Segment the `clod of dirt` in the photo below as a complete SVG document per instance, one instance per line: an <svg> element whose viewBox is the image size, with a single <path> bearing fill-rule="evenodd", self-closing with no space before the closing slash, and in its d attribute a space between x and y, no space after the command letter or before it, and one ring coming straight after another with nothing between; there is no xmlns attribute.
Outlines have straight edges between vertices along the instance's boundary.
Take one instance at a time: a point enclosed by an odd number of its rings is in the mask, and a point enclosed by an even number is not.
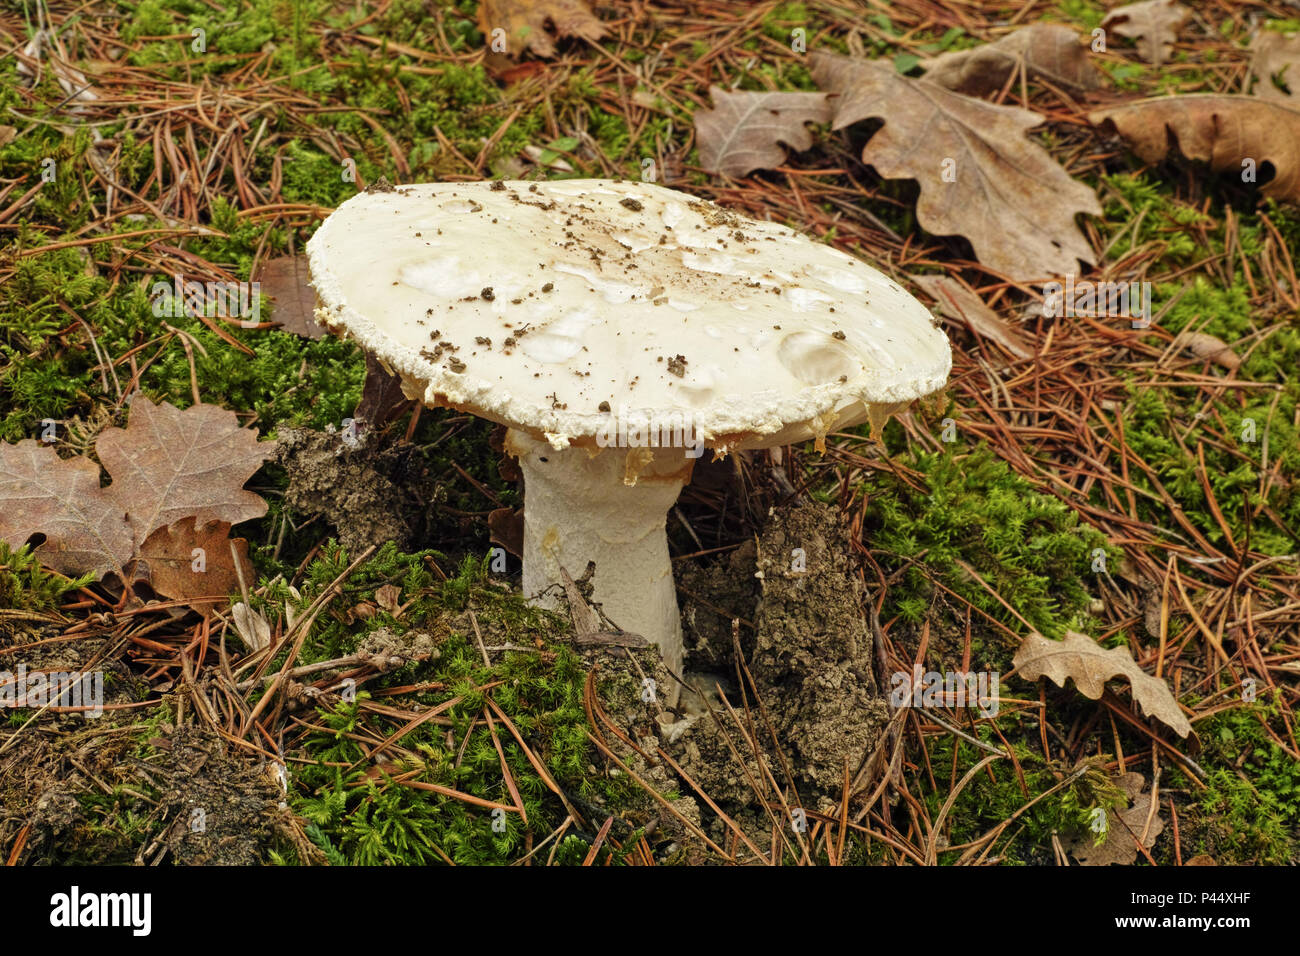
<svg viewBox="0 0 1300 956"><path fill-rule="evenodd" d="M719 562L706 566L681 561L674 568L685 643L692 670L733 670L732 630L731 621L736 618L751 620L759 594L755 542L748 539ZM741 629L742 643L752 644L752 631Z"/></svg>
<svg viewBox="0 0 1300 956"><path fill-rule="evenodd" d="M273 831L272 818L285 792L276 779L283 768L227 746L213 731L197 726L181 726L166 736L150 741L161 755L141 764L141 769L160 785L159 803L167 819L174 821L160 838L175 863L186 865L250 865L265 862L263 848L270 844Z"/></svg>
<svg viewBox="0 0 1300 956"><path fill-rule="evenodd" d="M842 793L845 761L853 774L889 719L886 703L879 695L873 671L874 646L865 611L867 596L854 571L848 531L833 508L808 502L793 509L774 510L759 538L757 560L762 592L754 621L757 637L751 670L795 773L825 796Z"/></svg>
<svg viewBox="0 0 1300 956"><path fill-rule="evenodd" d="M380 546L391 539L404 549L410 546L413 528L406 515L419 507L415 495L404 480L411 470L413 447L401 441L385 448L374 448L373 432L367 430L348 442L342 433L333 434L306 429L282 429L278 434L277 460L288 472L290 482L284 501L297 512L321 515L336 528L339 541L351 554L358 554L371 545Z"/></svg>

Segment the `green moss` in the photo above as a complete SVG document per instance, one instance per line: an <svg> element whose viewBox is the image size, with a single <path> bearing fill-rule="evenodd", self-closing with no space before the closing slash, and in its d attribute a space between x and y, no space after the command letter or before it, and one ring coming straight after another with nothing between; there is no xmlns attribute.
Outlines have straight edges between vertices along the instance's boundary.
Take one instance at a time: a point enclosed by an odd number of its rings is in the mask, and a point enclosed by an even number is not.
<svg viewBox="0 0 1300 956"><path fill-rule="evenodd" d="M13 550L5 541L0 541L0 607L39 611L56 608L63 596L91 582L96 577L90 573L76 580L44 569L27 545Z"/></svg>
<svg viewBox="0 0 1300 956"><path fill-rule="evenodd" d="M294 806L316 826L311 836L325 851L354 864L442 862L442 853L459 864L505 863L520 857L526 828L517 813L498 813L446 796L394 783L390 776L416 770L413 779L504 804L513 803L484 714L488 684L491 696L570 798L614 809L631 801L634 791L625 779L593 775L582 694L586 676L585 665L565 647L548 644L568 626L560 617L527 605L518 595L501 590L488 578L485 561L467 560L456 577L434 585L419 555L402 555L388 545L350 577L338 604L345 607L372 598L376 587L394 583L413 604L399 623L381 611L358 630L324 616L304 651L304 659L321 659L351 650L374 627L426 629L439 637L434 660L411 664L368 684L368 688L435 683L444 688L404 696L426 707L461 698L443 713L449 724L428 723L405 735L387 773L367 778L369 763L359 742L345 735L360 732L367 717L358 703L342 703L316 718L329 730L312 734L305 747L316 763L295 774ZM506 727L496 719L496 733L535 835L552 831L568 813L546 785ZM304 603L341 572L347 557L335 547L310 567L300 600ZM539 639L546 648L494 654L492 666L485 666L468 618L470 612L490 644L511 642L527 648Z"/></svg>
<svg viewBox="0 0 1300 956"><path fill-rule="evenodd" d="M1205 747L1199 759L1209 775L1208 787L1193 791L1195 801L1186 810L1180 809L1183 859L1199 854L1208 854L1221 864L1292 864L1300 850L1300 764L1264 730L1267 724L1282 741L1288 739L1287 725L1283 722L1278 698L1266 701L1262 697L1258 702L1218 713L1197 723L1197 732ZM1184 784L1186 779L1175 770L1169 786Z"/></svg>
<svg viewBox="0 0 1300 956"><path fill-rule="evenodd" d="M862 488L869 500L863 538L887 570L906 570L889 594L893 609L906 620L923 620L934 594L931 576L997 619L1020 631L1021 624L988 591L992 589L1040 632L1057 637L1067 628L1085 629L1090 596L1085 583L1097 548L1113 559L1119 555L1098 532L1080 524L1077 513L1056 498L1042 494L981 445L974 450L921 454L901 461L924 476L925 488L919 492L890 473L879 473ZM965 562L989 587L982 586L958 562Z"/></svg>

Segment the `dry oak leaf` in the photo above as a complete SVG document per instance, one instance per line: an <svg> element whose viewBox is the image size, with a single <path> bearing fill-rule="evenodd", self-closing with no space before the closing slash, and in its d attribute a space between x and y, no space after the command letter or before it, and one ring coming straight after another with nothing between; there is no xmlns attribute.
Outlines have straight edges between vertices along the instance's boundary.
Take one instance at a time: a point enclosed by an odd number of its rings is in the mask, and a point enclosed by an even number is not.
<svg viewBox="0 0 1300 956"><path fill-rule="evenodd" d="M938 275L910 275L911 279L924 289L938 304L940 310L945 316L963 322L979 337L990 339L1010 355L1019 359L1031 359L1034 355L1033 350L1026 346L1016 331L1005 322L975 293L951 277Z"/></svg>
<svg viewBox="0 0 1300 956"><path fill-rule="evenodd" d="M100 487L100 468L87 458L62 459L49 447L30 439L12 445L0 442L0 539L17 548L39 533L47 538L34 552L44 565L68 575L117 573L124 581L134 580L126 569L153 532L188 517L202 526L216 520L231 524L265 514L267 505L258 495L242 490L242 485L271 453L274 442L257 442L256 431L240 428L234 413L209 405L197 405L181 411L168 404L157 406L138 394L133 400L127 428L105 429L96 441L96 452L113 483Z"/></svg>
<svg viewBox="0 0 1300 956"><path fill-rule="evenodd" d="M191 602L200 613L213 603L224 603L229 595L240 589L240 571L245 582L255 581L255 572L248 555L247 541L243 538L229 539L231 524L217 520L200 529L192 519L154 530L145 540L126 571L133 582L144 581L158 594L167 598ZM239 573L231 550L232 542L239 562ZM205 602L198 599L218 599Z"/></svg>
<svg viewBox="0 0 1300 956"><path fill-rule="evenodd" d="M243 485L273 453L273 442L258 442L257 432L240 426L234 412L212 405L200 404L181 410L167 403L157 405L138 395L131 404L128 428L107 428L96 441L97 456L113 480L110 490L126 508L139 545L154 530L187 517L202 525L215 520L234 524L266 514L267 504L258 494L244 490Z"/></svg>
<svg viewBox="0 0 1300 956"><path fill-rule="evenodd" d="M1012 73L1023 64L1028 77L1043 79L1057 86L1084 91L1096 90L1101 87L1100 74L1091 62L1088 47L1082 45L1075 31L1063 25L1042 23L1022 28L994 42L970 49L948 52L920 63L925 70L925 78L955 91L972 95L983 95L1001 90Z"/></svg>
<svg viewBox="0 0 1300 956"><path fill-rule="evenodd" d="M1300 202L1300 110L1252 96L1209 94L1194 94L1138 100L1127 104L1090 113L1087 118L1095 125L1109 123L1129 142L1134 152L1146 163L1161 162L1175 144L1187 158L1208 161L1214 172L1241 172L1247 159L1258 169L1269 161L1276 171L1275 178L1260 187L1262 194L1281 200Z"/></svg>
<svg viewBox="0 0 1300 956"><path fill-rule="evenodd" d="M923 228L936 235L961 234L969 240L980 263L1017 281L1078 272L1077 260L1095 261L1094 252L1073 219L1078 211L1100 216L1102 210L1091 188L1073 180L1046 150L1024 138L1027 130L1044 122L1037 113L964 96L925 79L915 80L899 75L890 65L815 52L812 71L817 84L832 93L833 127L838 130L864 119L882 118L885 125L866 142L861 158L888 178L913 178L921 183L916 215Z"/></svg>
<svg viewBox="0 0 1300 956"><path fill-rule="evenodd" d="M825 123L831 120L831 110L826 94L803 92L728 92L714 85L709 90L714 109L695 111L694 122L701 164L705 170L735 177L743 176L755 169L779 167L785 160L785 152L777 143L784 143L799 152L812 147L812 137L805 124L810 122Z"/></svg>
<svg viewBox="0 0 1300 956"><path fill-rule="evenodd" d="M478 13L478 25L490 43L494 41L494 30L504 30L507 40L505 52L509 55L516 56L525 49L544 57L554 56L556 50L553 40L545 28L549 21L558 37L579 36L593 43L605 36L606 28L582 0L481 0Z"/></svg>
<svg viewBox="0 0 1300 956"><path fill-rule="evenodd" d="M323 339L329 332L315 319L316 295L311 285L306 255L291 256L287 255L268 260L262 267L257 278L262 291L273 301L272 319L285 331L314 340Z"/></svg>
<svg viewBox="0 0 1300 956"><path fill-rule="evenodd" d="M1117 811L1112 809L1108 811L1108 825L1104 839L1097 846L1089 836L1073 841L1070 849L1080 864L1085 866L1132 865L1138 854L1137 841L1141 840L1143 848L1150 850L1165 825L1157 809L1154 815L1151 811L1152 794L1142 792L1146 782L1142 773L1124 772L1117 781L1126 794L1130 805L1127 809Z"/></svg>
<svg viewBox="0 0 1300 956"><path fill-rule="evenodd" d="M1257 81L1251 92L1261 98L1294 105L1300 104L1300 33L1289 33L1285 34L1261 29L1252 39L1249 49L1252 54L1250 69Z"/></svg>
<svg viewBox="0 0 1300 956"><path fill-rule="evenodd" d="M1107 680L1120 675L1130 681L1134 698L1148 717L1154 717L1169 726L1183 738L1193 729L1164 680L1146 674L1136 663L1126 648L1103 649L1092 638L1077 632L1067 631L1062 641L1055 641L1036 633L1028 634L1013 658L1013 665L1023 679L1032 681L1045 676L1063 688L1072 677L1079 692L1094 701L1101 697Z"/></svg>
<svg viewBox="0 0 1300 956"><path fill-rule="evenodd" d="M1113 9L1102 22L1101 27L1126 38L1135 39L1139 55L1144 61L1156 64L1163 62L1177 38L1179 30L1191 14L1191 10L1174 0L1146 0Z"/></svg>
<svg viewBox="0 0 1300 956"><path fill-rule="evenodd" d="M0 442L0 538L16 549L34 535L43 533L47 539L34 552L43 565L71 577L91 572L99 576L114 570L119 572L134 552L134 536L123 505L107 490L100 487L100 468L87 458L60 459L53 448L29 438L12 445Z"/></svg>

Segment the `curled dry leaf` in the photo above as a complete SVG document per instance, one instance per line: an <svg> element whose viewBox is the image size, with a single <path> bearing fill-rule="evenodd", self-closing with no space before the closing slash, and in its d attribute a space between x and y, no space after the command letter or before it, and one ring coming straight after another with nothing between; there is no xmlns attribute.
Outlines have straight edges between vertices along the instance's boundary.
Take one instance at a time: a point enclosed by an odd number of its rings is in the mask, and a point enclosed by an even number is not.
<svg viewBox="0 0 1300 956"><path fill-rule="evenodd" d="M1027 130L1044 122L1038 113L967 97L925 79L915 80L899 75L890 65L816 52L811 70L818 84L832 93L833 127L839 130L863 119L882 118L885 125L867 141L861 157L887 178L913 178L921 183L916 215L923 228L937 235L961 234L969 240L981 264L1020 281L1078 272L1077 260L1094 261L1094 252L1073 219L1078 212L1102 214L1093 190L1073 180L1046 150L1024 138Z"/></svg>
<svg viewBox="0 0 1300 956"><path fill-rule="evenodd" d="M1231 371L1235 370L1241 365L1241 360L1224 341L1210 334L1195 332L1182 332L1175 341L1180 347L1188 349L1199 358L1210 360Z"/></svg>
<svg viewBox="0 0 1300 956"><path fill-rule="evenodd" d="M1146 782L1142 773L1125 772L1115 780L1128 796L1129 808L1121 810L1108 810L1107 831L1101 843L1097 844L1088 836L1071 841L1070 850L1083 866L1130 865L1135 862L1138 852L1138 840L1149 851L1165 825L1159 814L1159 808L1152 814L1152 796L1150 792L1142 792Z"/></svg>
<svg viewBox="0 0 1300 956"><path fill-rule="evenodd" d="M920 64L925 70L925 78L955 91L973 95L985 95L1000 90L1014 71L1023 66L1029 78L1039 78L1064 88L1085 91L1100 89L1100 76L1090 59L1089 51L1074 30L1059 24L1042 23L1022 28L994 42L970 49L948 52Z"/></svg>
<svg viewBox="0 0 1300 956"><path fill-rule="evenodd" d="M1273 31L1261 30L1255 34L1249 48L1252 55L1250 70L1257 80L1251 93L1264 99L1295 105L1300 104L1300 33L1283 34Z"/></svg>
<svg viewBox="0 0 1300 956"><path fill-rule="evenodd" d="M1127 38L1135 39L1139 56L1147 62L1158 64L1164 61L1177 38L1179 30L1191 14L1191 10L1174 0L1146 0L1113 9L1102 22L1102 28Z"/></svg>
<svg viewBox="0 0 1300 956"><path fill-rule="evenodd" d="M271 642L271 631L269 623L264 616L241 601L233 604L231 610L233 622L237 633L247 649L252 653L269 646ZM289 620L286 624L291 628L293 621Z"/></svg>
<svg viewBox="0 0 1300 956"><path fill-rule="evenodd" d="M1035 353L1021 340L1019 335L1005 322L975 293L951 277L936 275L912 275L911 278L936 300L940 310L945 316L965 323L977 336L991 340L1009 354L1018 359L1031 359Z"/></svg>
<svg viewBox="0 0 1300 956"><path fill-rule="evenodd" d="M1089 113L1088 119L1096 125L1111 124L1130 144L1137 155L1147 163L1161 162L1175 145L1190 159L1207 161L1215 172L1241 172L1247 160L1260 169L1266 161L1276 169L1275 178L1261 186L1261 193L1281 200L1300 201L1300 111L1272 101L1249 96L1199 94L1151 98Z"/></svg>
<svg viewBox="0 0 1300 956"><path fill-rule="evenodd" d="M825 93L793 92L728 92L714 85L710 90L713 110L696 110L694 121L701 164L704 169L732 176L743 176L755 169L779 166L785 161L785 152L777 143L784 143L797 151L808 150L812 144L812 137L805 124L810 122L825 123L830 121L831 110Z"/></svg>
<svg viewBox="0 0 1300 956"><path fill-rule="evenodd" d="M540 56L549 57L555 55L556 47L545 26L550 23L558 37L578 36L594 43L605 35L606 29L583 0L481 0L478 13L479 28L492 43L495 30L505 30L506 54L516 57L526 49Z"/></svg>
<svg viewBox="0 0 1300 956"><path fill-rule="evenodd" d="M1136 663L1126 648L1103 649L1092 638L1077 632L1067 631L1062 641L1055 641L1036 633L1027 635L1013 659L1013 665L1023 679L1030 680L1046 677L1065 688L1067 679L1073 679L1079 692L1093 700L1101 698L1107 680L1117 676L1125 677L1131 684L1134 698L1146 715L1162 721L1183 738L1191 732L1192 726L1164 681L1146 674Z"/></svg>

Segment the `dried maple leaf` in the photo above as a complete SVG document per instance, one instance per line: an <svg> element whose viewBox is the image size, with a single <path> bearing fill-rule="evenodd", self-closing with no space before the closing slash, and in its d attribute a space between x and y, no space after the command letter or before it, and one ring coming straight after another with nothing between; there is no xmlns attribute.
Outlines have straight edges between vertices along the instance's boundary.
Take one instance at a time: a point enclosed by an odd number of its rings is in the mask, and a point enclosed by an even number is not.
<svg viewBox="0 0 1300 956"><path fill-rule="evenodd" d="M1116 782L1126 792L1130 806L1122 810L1108 809L1108 824L1104 839L1098 844L1087 837L1071 841L1070 850L1083 866L1132 865L1138 854L1137 840L1141 841L1143 847L1149 850L1165 827L1158 810L1151 812L1152 796L1150 792L1142 793L1146 781L1141 773L1127 772L1120 775Z"/></svg>
<svg viewBox="0 0 1300 956"><path fill-rule="evenodd" d="M1250 96L1210 94L1197 94L1145 99L1088 114L1094 125L1111 124L1130 144L1134 152L1146 163L1161 162L1175 145L1190 159L1207 161L1215 172L1241 172L1247 159L1257 169L1270 162L1276 171L1275 178L1261 186L1261 192L1277 199L1300 203L1300 111L1273 101Z"/></svg>
<svg viewBox="0 0 1300 956"><path fill-rule="evenodd" d="M993 341L1009 354L1016 358L1027 359L1033 358L1034 352L1024 344L1017 333L1011 328L976 294L951 277L935 275L911 275L911 279L919 285L936 300L942 313L950 318L964 322L976 335Z"/></svg>
<svg viewBox="0 0 1300 956"><path fill-rule="evenodd" d="M113 480L108 487L100 487L100 468L87 458L60 459L53 449L28 439L13 445L0 442L0 538L16 548L38 533L47 538L34 552L45 566L69 575L115 573L126 583L148 576L156 591L178 598L216 594L223 588L222 568L234 569L226 535L230 524L265 514L266 502L241 486L271 453L273 442L258 442L254 431L240 428L234 413L206 404L182 410L135 396L127 428L105 429L96 442L97 455ZM205 546L210 574L200 583L183 581L180 563L191 564L194 547ZM189 525L168 529L185 518Z"/></svg>
<svg viewBox="0 0 1300 956"><path fill-rule="evenodd" d="M106 429L95 442L99 459L113 480L110 490L115 500L126 508L138 545L142 543L151 531L185 518L194 518L200 525L219 520L233 524L266 514L267 504L262 498L242 486L272 453L272 443L258 441L256 431L242 428L233 412L213 405L194 405L182 411L166 403L158 406L138 395L132 402L128 427Z"/></svg>
<svg viewBox="0 0 1300 956"><path fill-rule="evenodd" d="M1191 725L1164 681L1146 674L1136 663L1126 648L1101 648L1091 637L1069 630L1062 641L1055 641L1036 633L1027 636L1013 658L1013 665L1023 679L1032 680L1045 676L1064 688L1068 679L1073 679L1079 692L1093 700L1101 698L1107 680L1120 675L1130 681L1134 698L1146 715L1160 720L1184 738L1191 732Z"/></svg>
<svg viewBox="0 0 1300 956"><path fill-rule="evenodd" d="M273 302L272 318L283 330L314 340L322 339L328 334L326 329L316 321L314 314L316 299L315 290L311 287L306 255L276 257L266 262L260 270L257 280L262 290Z"/></svg>
<svg viewBox="0 0 1300 956"><path fill-rule="evenodd" d="M785 161L785 152L777 143L784 143L798 151L810 149L813 139L805 124L811 122L825 123L830 121L831 111L826 94L802 92L728 92L714 85L709 91L714 106L713 110L696 110L694 122L701 164L704 169L732 176L743 176L755 169L779 166Z"/></svg>
<svg viewBox="0 0 1300 956"><path fill-rule="evenodd" d="M1110 30L1123 37L1135 39L1139 56L1147 62L1158 64L1163 62L1176 39L1180 28L1191 15L1191 10L1174 0L1145 0L1112 10L1102 22L1102 28Z"/></svg>
<svg viewBox="0 0 1300 956"><path fill-rule="evenodd" d="M1283 34L1273 31L1260 30L1253 38L1249 49L1252 54L1250 69L1257 81L1251 92L1261 98L1295 105L1300 103L1300 33Z"/></svg>
<svg viewBox="0 0 1300 956"><path fill-rule="evenodd" d="M479 28L491 41L495 30L504 30L507 41L505 52L515 57L525 48L540 56L553 56L557 50L545 27L548 22L553 26L557 37L578 36L594 43L605 35L605 27L582 0L481 0L478 15Z"/></svg>
<svg viewBox="0 0 1300 956"><path fill-rule="evenodd" d="M1023 28L994 42L970 49L948 52L921 62L926 79L961 93L983 95L998 91L1014 71L1023 66L1029 78L1042 78L1060 87L1088 91L1100 88L1100 76L1090 59L1088 49L1073 30L1063 25L1043 23Z"/></svg>
<svg viewBox="0 0 1300 956"><path fill-rule="evenodd" d="M1077 211L1100 215L1102 210L1092 190L1071 178L1042 147L1025 140L1024 133L1044 120L1034 112L966 97L925 79L915 80L900 76L891 66L824 53L813 54L813 75L820 86L839 95L831 100L836 130L863 119L882 118L885 125L867 141L861 157L887 178L915 178L921 183L916 216L923 227L936 235L961 234L969 240L981 264L1015 279L1026 280L1078 272L1077 260L1094 261L1094 253L1073 219Z"/></svg>

